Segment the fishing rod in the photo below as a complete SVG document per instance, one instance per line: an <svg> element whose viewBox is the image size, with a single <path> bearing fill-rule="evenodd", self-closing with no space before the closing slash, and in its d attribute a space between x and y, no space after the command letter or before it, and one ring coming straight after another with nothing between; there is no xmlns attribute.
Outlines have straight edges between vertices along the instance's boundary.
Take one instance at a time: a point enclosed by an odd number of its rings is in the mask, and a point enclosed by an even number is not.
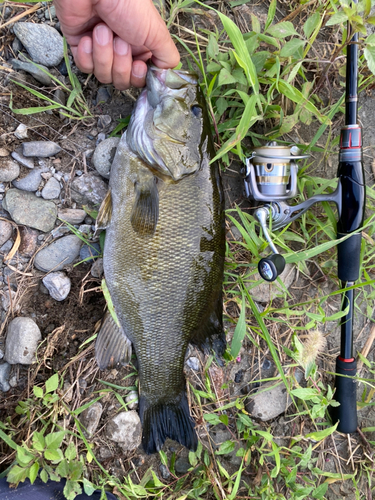
<svg viewBox="0 0 375 500"><path fill-rule="evenodd" d="M285 259L277 250L268 232L268 225L272 220L272 229L277 230L297 219L315 203L326 201L335 203L338 211L337 238L341 240L337 246L337 274L343 290L342 303L342 311L345 313L341 320L341 342L340 353L336 360L335 399L341 404L333 408L331 414L334 423L338 422L337 431L344 433L353 433L357 428L356 393L356 383L353 378L356 374L356 361L353 354L353 326L354 292L352 287L359 277L361 241L361 229L363 225L366 198L362 151L362 141L361 126L357 123L358 49L358 33L352 34L352 27L348 22L348 38L350 42L347 47L345 123L340 134L338 177L337 187L333 193L316 195L297 205L291 206L286 202L297 195L298 161L307 157L295 146L280 146L275 142L256 148L248 159L243 173L247 198L266 204L255 210L254 215L261 227L273 254L259 261L258 270L261 277L267 281L272 282L281 274L285 267Z"/></svg>

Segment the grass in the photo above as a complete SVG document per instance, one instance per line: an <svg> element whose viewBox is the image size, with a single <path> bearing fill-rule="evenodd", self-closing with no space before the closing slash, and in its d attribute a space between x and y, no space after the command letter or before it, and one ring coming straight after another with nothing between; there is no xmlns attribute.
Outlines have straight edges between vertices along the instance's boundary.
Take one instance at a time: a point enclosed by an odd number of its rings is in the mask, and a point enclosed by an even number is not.
<svg viewBox="0 0 375 500"><path fill-rule="evenodd" d="M351 499L366 500L373 496L373 426L363 427L361 437L343 438L329 420L328 408L335 404L332 387L334 359L338 352L337 324L343 314L340 310L340 287L336 273L336 216L334 208L326 203L310 210L297 221L272 235L289 263L296 266L300 284L308 290L286 289L280 279L278 296L260 310L253 297L254 289L259 286L255 263L267 252L267 244L246 206L234 206L227 214L228 227L235 226L242 238L228 240L225 279L225 311L230 343L224 360L232 367L246 355L252 356L250 387L265 383L286 386L292 404L282 421L255 422L247 411L247 395L231 393L211 357L204 361L199 380L190 380L188 389L195 419L198 423L201 440L197 452L189 454L191 469L180 478L175 469L176 453L160 452L160 460L171 472L171 479L163 483L151 468L137 482L129 471L120 479L110 472L96 459L96 450L86 438L78 418L81 411L110 392L123 407L126 394L135 387L126 381L119 385L105 382L98 395L85 405L72 410L64 401L63 391L65 371L54 375L18 405L18 426L9 420L0 425L0 436L13 452L8 478L16 483L28 476L33 481L38 471L42 478L68 478L65 496L71 500L83 489L88 493L95 487L112 489L126 499L151 498L179 499L325 499L332 498L336 483L351 490ZM349 19L360 33L361 54L359 69L359 90L365 92L374 85L375 61L375 35L366 36L366 26L374 24L369 1L354 5L336 0L302 3L289 2L289 16L281 21L277 1L271 0L266 16L251 13L251 26L241 30L233 20L233 8L247 3L242 1L214 4L219 10L209 12L206 4L190 0L172 1L168 26L178 32L174 39L188 55L188 64L200 72L202 85L209 107L217 149L216 157L228 171L236 170L253 147L275 139L281 144L297 142L299 147L313 156L300 167L298 181L301 199L334 189L336 181L315 175L318 160L337 162L338 132L343 116L343 97L344 54L347 43L345 23ZM373 253L375 224L374 209L375 192L372 186L367 187L367 209L362 246L361 278L356 285L356 315L367 318L363 325L372 324L375 293ZM359 414L365 421L373 404L375 364L364 354L358 353L366 371L359 372ZM182 20L193 15L216 20L209 28L185 27ZM254 370L269 358L276 368L274 377L265 378ZM225 431L227 439L215 448L208 438L208 431ZM302 126L313 132L307 144L298 134ZM61 415L68 415L72 426L65 430L60 424ZM298 382L295 371L303 369L304 377ZM335 467L326 466L333 459Z"/></svg>

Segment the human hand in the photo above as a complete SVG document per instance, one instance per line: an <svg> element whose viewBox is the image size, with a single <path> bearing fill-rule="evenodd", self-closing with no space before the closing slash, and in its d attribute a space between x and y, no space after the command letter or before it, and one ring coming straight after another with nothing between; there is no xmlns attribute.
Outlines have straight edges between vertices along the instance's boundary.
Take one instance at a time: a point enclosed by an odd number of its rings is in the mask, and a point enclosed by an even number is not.
<svg viewBox="0 0 375 500"><path fill-rule="evenodd" d="M131 86L144 87L147 68L146 61L152 57L152 63L163 69L176 67L180 59L178 51L171 38L165 24L151 0L55 0L56 12L60 22L61 29L69 44L77 66L84 73L94 73L98 80L103 83L113 83L118 90L125 90Z"/></svg>

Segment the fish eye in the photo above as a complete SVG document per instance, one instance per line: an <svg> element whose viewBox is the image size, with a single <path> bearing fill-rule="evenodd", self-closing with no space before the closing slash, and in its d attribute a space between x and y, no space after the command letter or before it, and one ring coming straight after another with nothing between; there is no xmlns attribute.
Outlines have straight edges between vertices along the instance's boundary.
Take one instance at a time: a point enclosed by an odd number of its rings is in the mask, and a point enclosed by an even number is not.
<svg viewBox="0 0 375 500"><path fill-rule="evenodd" d="M201 107L197 105L193 105L192 107L191 105L191 110L195 117L200 118L202 115L202 109Z"/></svg>

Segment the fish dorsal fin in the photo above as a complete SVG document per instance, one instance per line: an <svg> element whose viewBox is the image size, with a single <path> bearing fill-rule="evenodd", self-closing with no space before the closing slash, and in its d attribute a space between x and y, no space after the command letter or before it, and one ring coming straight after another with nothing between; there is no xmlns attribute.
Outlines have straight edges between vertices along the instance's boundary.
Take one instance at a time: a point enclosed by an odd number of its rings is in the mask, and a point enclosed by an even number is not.
<svg viewBox="0 0 375 500"><path fill-rule="evenodd" d="M112 215L112 203L111 190L109 189L100 207L96 222L96 231L102 229L106 229L110 223Z"/></svg>
<svg viewBox="0 0 375 500"><path fill-rule="evenodd" d="M120 363L123 366L129 363L132 351L131 343L122 327L116 324L111 314L107 312L103 319L100 331L99 331L95 346L95 351L97 363L100 369L103 370L109 367L113 367Z"/></svg>
<svg viewBox="0 0 375 500"><path fill-rule="evenodd" d="M141 180L135 183L135 200L131 215L131 224L135 232L142 236L152 236L156 230L159 214L159 195L155 177L153 176Z"/></svg>

